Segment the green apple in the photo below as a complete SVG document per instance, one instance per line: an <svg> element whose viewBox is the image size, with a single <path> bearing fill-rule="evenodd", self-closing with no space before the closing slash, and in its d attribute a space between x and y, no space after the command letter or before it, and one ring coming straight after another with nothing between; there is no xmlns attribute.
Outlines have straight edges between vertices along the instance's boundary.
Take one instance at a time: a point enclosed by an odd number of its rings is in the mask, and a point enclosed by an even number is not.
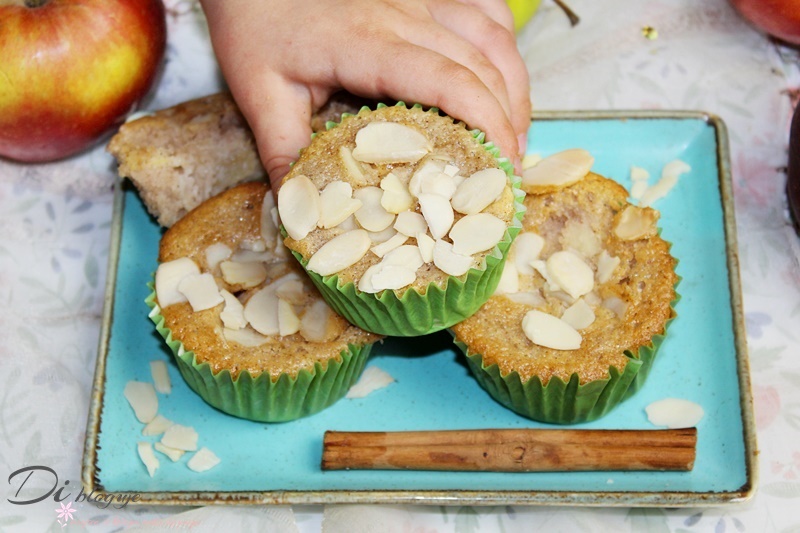
<svg viewBox="0 0 800 533"><path fill-rule="evenodd" d="M515 27L515 31L519 31L532 17L536 11L540 3L540 0L506 0L514 16Z"/></svg>

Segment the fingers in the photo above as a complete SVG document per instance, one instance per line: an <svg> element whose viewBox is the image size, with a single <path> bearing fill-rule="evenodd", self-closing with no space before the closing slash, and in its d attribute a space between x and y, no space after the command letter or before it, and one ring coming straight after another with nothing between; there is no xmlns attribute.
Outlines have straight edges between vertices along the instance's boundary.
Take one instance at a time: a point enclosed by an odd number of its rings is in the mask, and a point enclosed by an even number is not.
<svg viewBox="0 0 800 533"><path fill-rule="evenodd" d="M490 18L513 34L515 26L513 15L505 0L457 0L462 3L477 8Z"/></svg>

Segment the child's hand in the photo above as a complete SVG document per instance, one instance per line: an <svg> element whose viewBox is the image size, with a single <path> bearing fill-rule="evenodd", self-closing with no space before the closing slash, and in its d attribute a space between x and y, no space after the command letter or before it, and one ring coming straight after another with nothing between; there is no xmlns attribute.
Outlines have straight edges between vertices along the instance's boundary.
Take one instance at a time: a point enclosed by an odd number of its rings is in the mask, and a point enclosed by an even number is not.
<svg viewBox="0 0 800 533"><path fill-rule="evenodd" d="M530 115L529 76L515 43L512 15L503 0L201 0L208 19L214 47L229 87L256 135L260 155L274 187L278 185L301 149L309 144L311 132L309 123L312 112L322 106L333 93L342 88L362 97L394 99L438 107L448 114L484 131L509 159L518 163L520 146L524 142Z"/></svg>

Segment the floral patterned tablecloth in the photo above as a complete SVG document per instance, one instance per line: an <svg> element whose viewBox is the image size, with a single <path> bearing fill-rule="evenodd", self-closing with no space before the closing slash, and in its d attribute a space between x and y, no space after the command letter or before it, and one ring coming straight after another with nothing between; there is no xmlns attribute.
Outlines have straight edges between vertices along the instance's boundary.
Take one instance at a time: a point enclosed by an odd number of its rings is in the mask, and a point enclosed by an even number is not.
<svg viewBox="0 0 800 533"><path fill-rule="evenodd" d="M475 531L684 531L800 531L800 325L800 241L788 222L784 192L789 123L794 99L800 94L799 52L776 44L741 20L725 0L605 0L569 0L582 20L574 29L554 3L545 0L535 18L520 32L518 40L530 72L534 105L540 109L695 109L719 115L727 125L730 137L741 270L759 446L760 485L750 502L717 508L663 509L523 507L309 506L250 508L173 508L129 506L120 510L77 503L69 521L52 499L25 506L9 504L16 490L8 476L25 465L48 465L77 489L103 303L112 209L113 162L101 147L79 157L49 165L24 166L0 161L0 493L0 532L149 530L370 531L470 532ZM169 0L169 43L165 73L145 108L157 109L218 90L221 84L202 15L193 1ZM642 29L649 26L657 31L647 38Z"/></svg>

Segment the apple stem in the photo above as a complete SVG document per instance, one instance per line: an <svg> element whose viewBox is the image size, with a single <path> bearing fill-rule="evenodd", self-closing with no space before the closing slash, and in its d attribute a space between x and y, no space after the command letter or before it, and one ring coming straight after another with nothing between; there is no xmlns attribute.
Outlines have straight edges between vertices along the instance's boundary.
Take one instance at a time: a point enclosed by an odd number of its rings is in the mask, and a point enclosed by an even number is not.
<svg viewBox="0 0 800 533"><path fill-rule="evenodd" d="M556 5L563 11L568 18L572 27L576 26L580 21L579 17L564 1L560 0L553 0Z"/></svg>
<svg viewBox="0 0 800 533"><path fill-rule="evenodd" d="M25 7L30 8L38 8L43 6L49 2L49 0L24 0Z"/></svg>

